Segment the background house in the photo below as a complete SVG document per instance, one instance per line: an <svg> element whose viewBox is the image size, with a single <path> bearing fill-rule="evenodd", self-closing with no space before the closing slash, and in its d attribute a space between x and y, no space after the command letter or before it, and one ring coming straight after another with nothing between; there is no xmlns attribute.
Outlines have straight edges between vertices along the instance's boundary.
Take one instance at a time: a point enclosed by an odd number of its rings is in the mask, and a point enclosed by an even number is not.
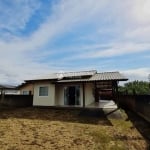
<svg viewBox="0 0 150 150"><path fill-rule="evenodd" d="M34 88L33 90L33 84L31 83L26 82L24 83L23 83L16 88L19 90L19 91L21 95L33 95Z"/></svg>
<svg viewBox="0 0 150 150"><path fill-rule="evenodd" d="M15 86L3 84L0 84L0 94L6 94L4 95L10 94L14 94L12 95L19 94L19 90L15 88L17 87Z"/></svg>

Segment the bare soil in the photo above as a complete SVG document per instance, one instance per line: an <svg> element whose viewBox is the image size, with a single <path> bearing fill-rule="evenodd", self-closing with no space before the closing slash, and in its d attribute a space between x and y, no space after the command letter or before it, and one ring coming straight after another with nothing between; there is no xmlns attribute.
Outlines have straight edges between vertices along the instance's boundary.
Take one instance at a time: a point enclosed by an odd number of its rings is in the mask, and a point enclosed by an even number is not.
<svg viewBox="0 0 150 150"><path fill-rule="evenodd" d="M0 149L7 150L41 150L45 149L50 150L103 150L148 150L148 142L137 129L134 125L128 118L128 117L124 111L121 111L122 118L119 119L109 118L105 116L98 117L90 116L86 116L80 115L82 110L57 110L45 108L44 109L38 108L0 108Z"/></svg>

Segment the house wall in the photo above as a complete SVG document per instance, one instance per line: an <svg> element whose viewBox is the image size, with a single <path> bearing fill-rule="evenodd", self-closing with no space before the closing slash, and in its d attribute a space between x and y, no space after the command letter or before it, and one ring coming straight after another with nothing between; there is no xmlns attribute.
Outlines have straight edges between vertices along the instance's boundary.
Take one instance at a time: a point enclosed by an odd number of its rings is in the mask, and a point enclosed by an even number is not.
<svg viewBox="0 0 150 150"><path fill-rule="evenodd" d="M85 83L85 105L88 105L94 102L95 102L95 100L93 92L94 88L94 84L92 83Z"/></svg>
<svg viewBox="0 0 150 150"><path fill-rule="evenodd" d="M38 82L40 83L35 83L34 86L34 95L33 102L33 106L54 106L55 104L55 84L51 84L50 82ZM39 96L39 87L43 87L41 86L48 86L48 96Z"/></svg>
<svg viewBox="0 0 150 150"><path fill-rule="evenodd" d="M56 85L55 88L56 86L55 93L55 99L56 97L55 101L55 105L64 105L64 86L62 85Z"/></svg>
<svg viewBox="0 0 150 150"><path fill-rule="evenodd" d="M23 93L23 91L31 91L31 95L33 95L34 88L33 85L34 84L28 83L22 87L20 87L20 90L19 88L21 96Z"/></svg>
<svg viewBox="0 0 150 150"><path fill-rule="evenodd" d="M63 106L64 104L64 89L69 86L80 86L80 105L77 106L83 106L83 84L81 83L72 83L56 84L51 84L51 83L47 81L48 82L44 82L40 81L42 82L34 83L34 93L33 102L33 106L55 106L55 105L59 106ZM93 93L94 84L92 83L84 83L85 87L85 105L88 105L94 102L95 100ZM48 86L48 96L39 96L39 87L43 87L41 86Z"/></svg>

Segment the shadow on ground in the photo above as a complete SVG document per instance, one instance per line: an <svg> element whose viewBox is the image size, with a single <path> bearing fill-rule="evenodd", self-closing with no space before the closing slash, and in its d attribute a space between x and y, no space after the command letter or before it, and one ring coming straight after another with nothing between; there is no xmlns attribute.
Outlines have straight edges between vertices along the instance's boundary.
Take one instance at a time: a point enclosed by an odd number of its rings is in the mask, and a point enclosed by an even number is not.
<svg viewBox="0 0 150 150"><path fill-rule="evenodd" d="M109 120L107 115L105 114L103 110L98 109L94 110L95 109L90 110L90 109L83 110L59 109L41 108L36 108L32 107L26 108L14 108L2 107L4 108L0 108L0 119L18 118L25 119L33 119L44 120L55 121L59 121L75 123L94 124L96 125L100 124L101 125L112 126L112 124Z"/></svg>
<svg viewBox="0 0 150 150"><path fill-rule="evenodd" d="M147 142L147 146L148 144L147 149L148 150L150 150L150 123L145 120L136 114L128 110L126 110L126 113L128 117L127 120L130 120L132 122L133 126L133 128L136 128L141 134L145 139Z"/></svg>

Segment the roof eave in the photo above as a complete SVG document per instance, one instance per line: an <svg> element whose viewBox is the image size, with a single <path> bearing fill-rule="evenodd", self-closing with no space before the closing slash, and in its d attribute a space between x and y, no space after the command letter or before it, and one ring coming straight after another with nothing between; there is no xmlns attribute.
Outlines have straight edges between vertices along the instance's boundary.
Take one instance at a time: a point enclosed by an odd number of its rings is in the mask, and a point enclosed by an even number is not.
<svg viewBox="0 0 150 150"><path fill-rule="evenodd" d="M106 79L104 80L88 80L91 81L127 81L129 79Z"/></svg>
<svg viewBox="0 0 150 150"><path fill-rule="evenodd" d="M27 83L29 83L41 81L57 81L57 79L34 79L32 80L23 80Z"/></svg>

